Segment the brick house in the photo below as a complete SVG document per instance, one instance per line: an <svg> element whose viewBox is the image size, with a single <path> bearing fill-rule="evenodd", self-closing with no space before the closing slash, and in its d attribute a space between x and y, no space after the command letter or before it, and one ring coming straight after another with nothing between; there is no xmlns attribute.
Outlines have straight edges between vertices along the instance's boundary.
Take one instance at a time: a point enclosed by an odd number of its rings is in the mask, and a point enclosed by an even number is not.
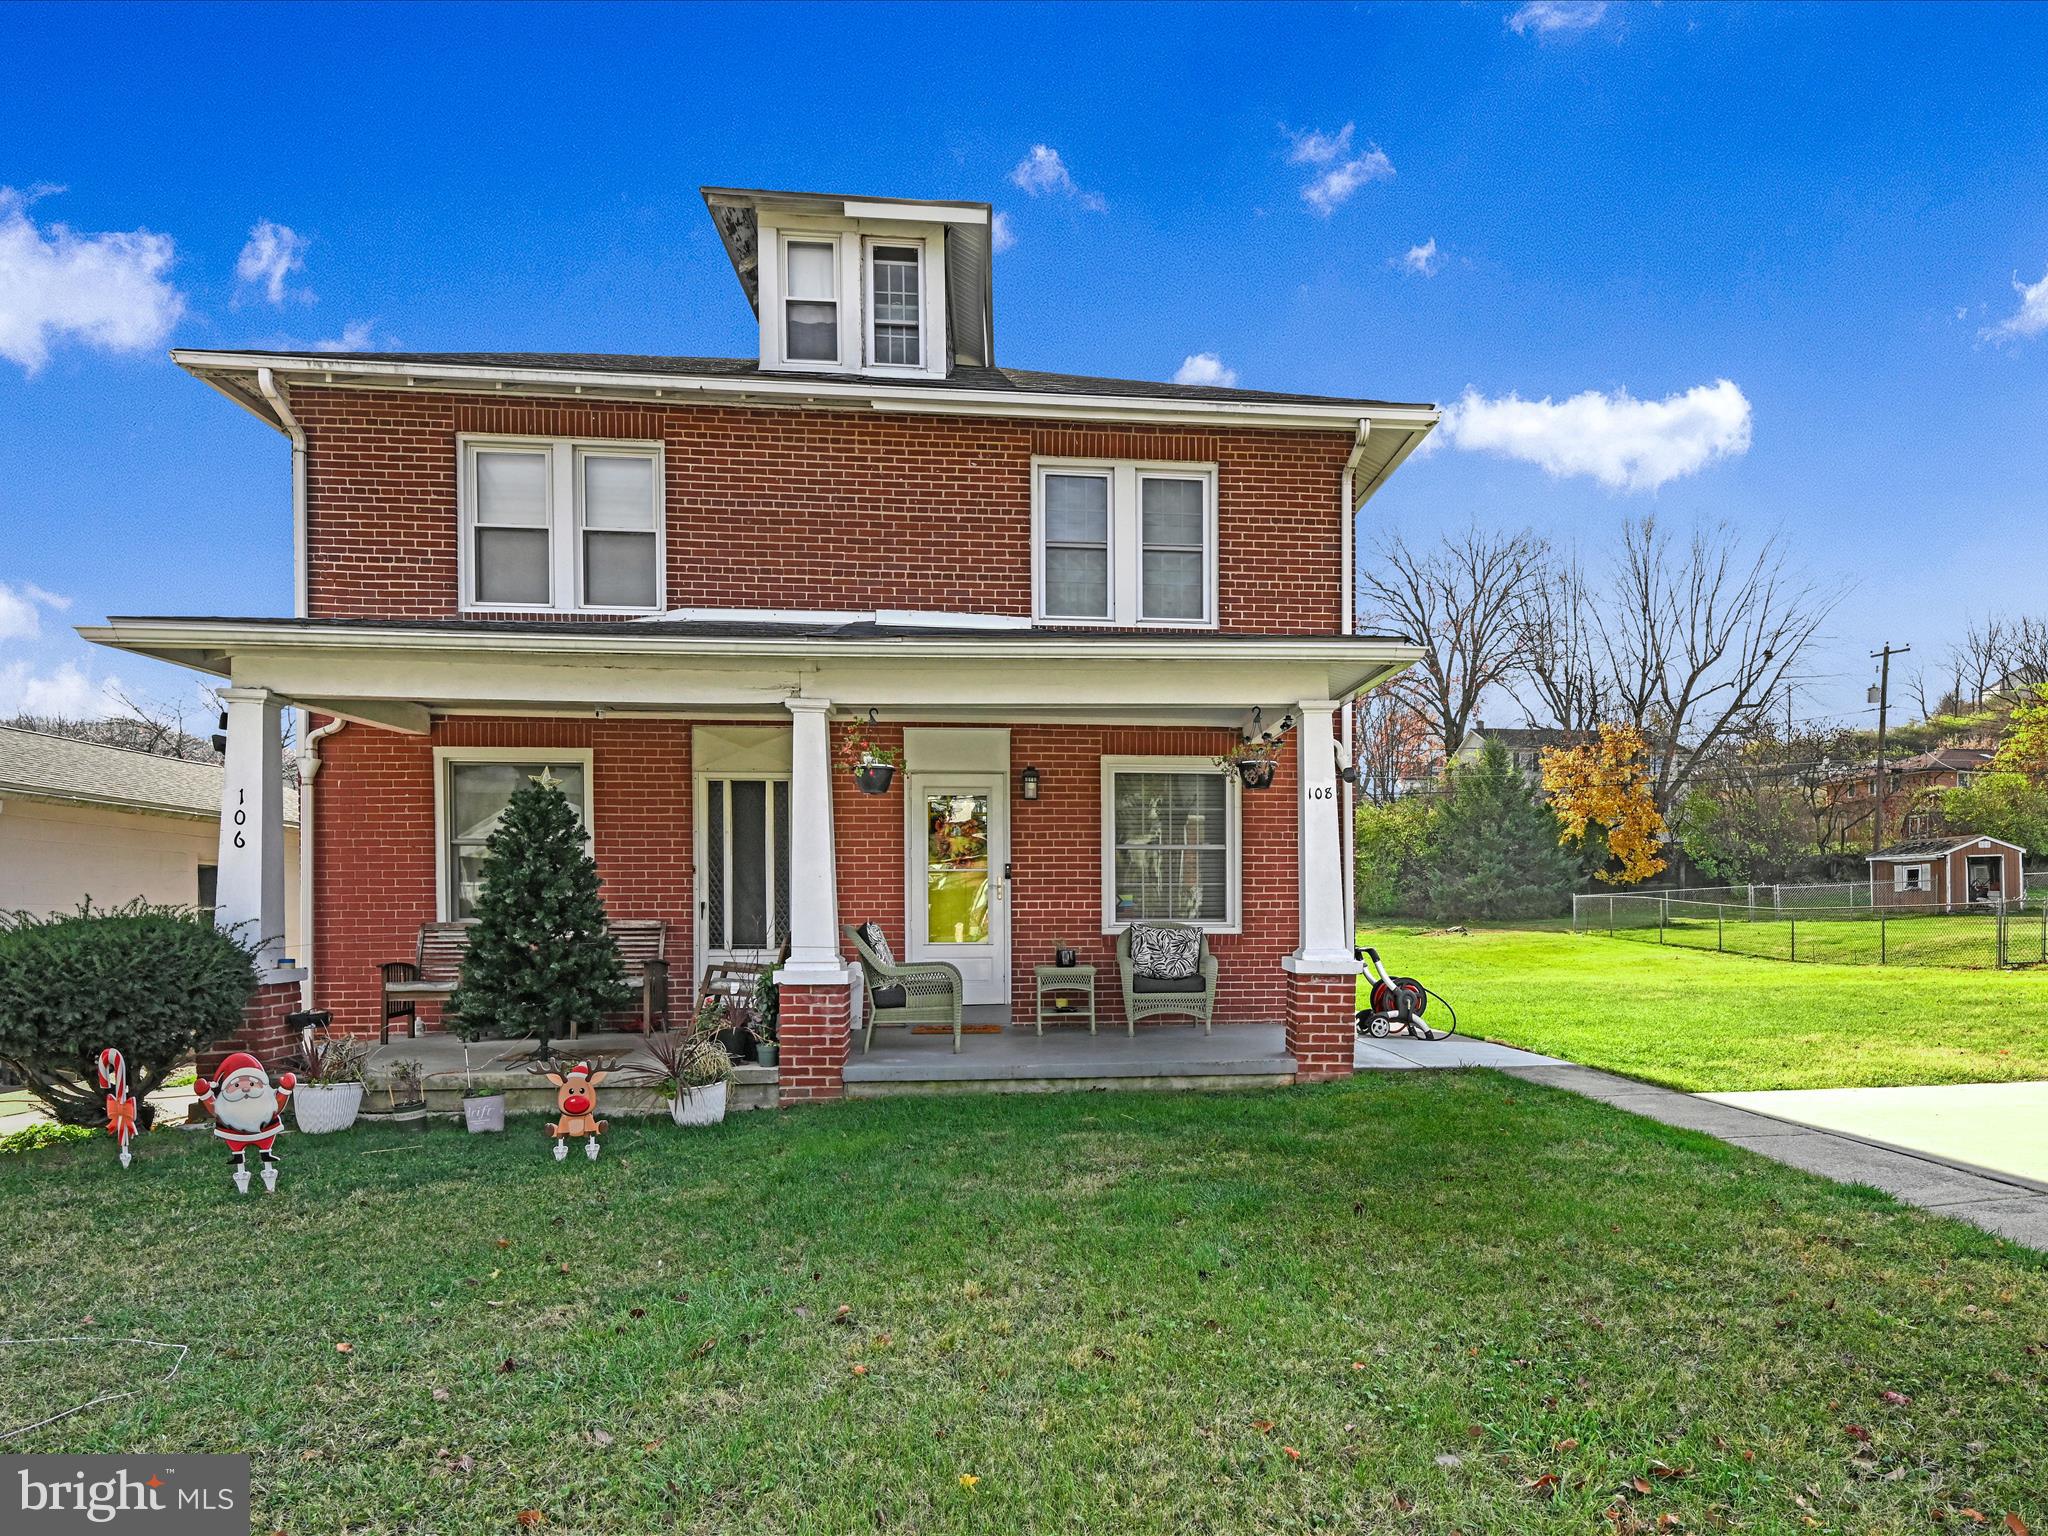
<svg viewBox="0 0 2048 1536"><path fill-rule="evenodd" d="M1939 792L1973 785L1979 776L1990 771L1996 753L1987 747L1945 746L1906 756L1885 766L1883 824L1910 837L1931 837L1939 824ZM1866 827L1876 809L1878 768L1871 764L1836 774L1822 785L1821 804L1835 813L1845 832Z"/></svg>
<svg viewBox="0 0 2048 1536"><path fill-rule="evenodd" d="M960 965L972 1018L1031 1018L1034 968L1069 944L1097 964L1101 1018L1120 1020L1114 936L1135 917L1180 917L1204 925L1219 963L1218 1021L1283 1022L1298 1077L1349 1072L1353 985L1344 704L1420 654L1403 638L1354 631L1354 516L1438 419L1431 406L1035 373L995 365L989 206L706 188L705 200L760 329L757 357L176 351L179 365L290 439L297 591L293 618L118 617L86 637L226 679L230 725L219 899L223 916L281 934L285 900L272 758L281 707L304 709L305 955L271 947L265 1018L309 996L356 1035L379 1028L379 963L411 956L422 923L462 920L474 901L479 844L518 779L547 770L583 810L612 917L662 921L677 982L715 962L781 953L781 1099L838 1095L861 985L839 925L877 920L900 955ZM1272 788L1249 791L1212 761L1250 733L1279 726L1286 748ZM863 795L834 758L855 731L905 755L891 793ZM978 831L977 858L938 860L933 830L963 807Z"/></svg>

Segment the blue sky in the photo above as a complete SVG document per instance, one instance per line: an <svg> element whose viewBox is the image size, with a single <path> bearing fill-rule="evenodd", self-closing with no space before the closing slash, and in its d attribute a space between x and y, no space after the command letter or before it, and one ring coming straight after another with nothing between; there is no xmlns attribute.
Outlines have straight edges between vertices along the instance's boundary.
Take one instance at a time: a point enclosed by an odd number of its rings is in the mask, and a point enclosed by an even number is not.
<svg viewBox="0 0 2048 1536"><path fill-rule="evenodd" d="M394 348L750 353L753 323L695 191L703 182L992 200L1014 241L997 260L997 360L1016 366L1168 379L1188 365L1251 386L1469 403L1444 447L1409 464L1367 509L1364 529L1529 524L1600 563L1626 517L1727 521L1750 538L1778 532L1813 579L1844 592L1802 713L1859 709L1869 649L1888 638L1932 662L1973 615L2039 609L2048 454L2048 8L1554 4L1528 6L692 8L0 7L0 51L18 63L1 98L0 337L0 709L96 701L110 676L157 696L185 686L176 674L85 648L68 627L112 613L280 613L291 602L285 442L167 363L166 346L362 344Z"/></svg>

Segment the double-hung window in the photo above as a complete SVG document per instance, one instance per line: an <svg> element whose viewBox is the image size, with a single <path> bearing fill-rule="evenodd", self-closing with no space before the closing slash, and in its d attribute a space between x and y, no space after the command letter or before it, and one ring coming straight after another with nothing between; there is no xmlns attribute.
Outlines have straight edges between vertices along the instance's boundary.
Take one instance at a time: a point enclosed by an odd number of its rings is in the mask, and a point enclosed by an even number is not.
<svg viewBox="0 0 2048 1536"><path fill-rule="evenodd" d="M784 355L789 361L839 363L838 245L835 239L791 239L784 241L782 275L784 295Z"/></svg>
<svg viewBox="0 0 2048 1536"><path fill-rule="evenodd" d="M660 611L663 601L662 460L658 445L545 439L464 438L462 445L463 579L464 606L472 610L640 613Z"/></svg>
<svg viewBox="0 0 2048 1536"><path fill-rule="evenodd" d="M1235 776L1223 774L1205 759L1105 758L1102 763L1104 930L1118 930L1135 921L1157 920L1196 924L1211 931L1238 932L1241 895L1239 787Z"/></svg>
<svg viewBox="0 0 2048 1536"><path fill-rule="evenodd" d="M878 366L919 368L923 365L922 334L923 246L913 243L870 241L867 245L868 290L868 346L870 362Z"/></svg>
<svg viewBox="0 0 2048 1536"><path fill-rule="evenodd" d="M1034 465L1033 510L1036 613L1042 622L1213 629L1217 624L1216 475L1212 466L1040 460Z"/></svg>

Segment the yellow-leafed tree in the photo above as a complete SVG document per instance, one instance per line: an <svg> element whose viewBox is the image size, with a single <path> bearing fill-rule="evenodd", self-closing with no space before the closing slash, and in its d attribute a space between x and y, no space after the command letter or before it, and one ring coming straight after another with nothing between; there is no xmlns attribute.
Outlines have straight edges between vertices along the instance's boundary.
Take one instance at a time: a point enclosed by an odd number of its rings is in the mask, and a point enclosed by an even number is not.
<svg viewBox="0 0 2048 1536"><path fill-rule="evenodd" d="M1598 879L1612 884L1635 884L1667 867L1659 849L1666 825L1655 804L1648 768L1649 751L1642 733L1633 725L1604 723L1598 727L1597 739L1569 747L1545 749L1541 759L1542 782L1560 826L1560 841L1577 842L1594 829L1604 833L1609 852L1620 868L1599 872Z"/></svg>

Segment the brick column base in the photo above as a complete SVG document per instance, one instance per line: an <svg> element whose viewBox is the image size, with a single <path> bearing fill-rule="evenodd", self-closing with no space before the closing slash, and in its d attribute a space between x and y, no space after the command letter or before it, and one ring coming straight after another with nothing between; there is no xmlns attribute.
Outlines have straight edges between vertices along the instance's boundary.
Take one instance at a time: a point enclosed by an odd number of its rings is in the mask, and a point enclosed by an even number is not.
<svg viewBox="0 0 2048 1536"><path fill-rule="evenodd" d="M839 1099L844 1096L844 1069L849 1055L851 1026L851 986L842 983L830 985L783 984L779 990L777 1029L779 1102L783 1107L798 1103Z"/></svg>
<svg viewBox="0 0 2048 1536"><path fill-rule="evenodd" d="M1354 1070L1355 1020L1358 977L1354 974L1325 974L1287 970L1286 1047L1296 1062L1296 1082L1316 1082L1351 1076Z"/></svg>
<svg viewBox="0 0 2048 1536"><path fill-rule="evenodd" d="M301 1008L301 988L297 979L260 983L245 1006L242 1025L226 1038L201 1047L196 1053L199 1076L210 1079L222 1059L232 1051L246 1051L256 1056L274 1074L283 1060L297 1052L298 1043L284 1023L285 1016Z"/></svg>

